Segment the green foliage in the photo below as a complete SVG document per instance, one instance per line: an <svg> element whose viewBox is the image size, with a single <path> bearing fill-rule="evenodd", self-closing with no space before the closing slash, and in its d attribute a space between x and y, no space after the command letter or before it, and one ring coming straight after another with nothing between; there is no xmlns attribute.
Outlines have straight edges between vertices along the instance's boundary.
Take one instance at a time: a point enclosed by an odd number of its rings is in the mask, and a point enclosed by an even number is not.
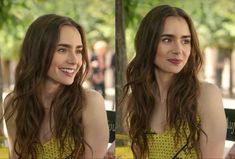
<svg viewBox="0 0 235 159"><path fill-rule="evenodd" d="M191 17L196 27L199 36L200 42L202 47L211 46L223 48L233 48L235 40L235 9L234 11L235 5L235 1L227 0L196 0L198 1L192 0L177 0L179 1L171 0L150 0L146 1L142 0L133 0L131 1L125 1L126 31L126 40L129 45L127 45L127 53L129 58L131 58L133 54L134 47L133 43L136 31L137 31L140 22L143 17L149 10L158 5L166 4L184 9Z"/></svg>
<svg viewBox="0 0 235 159"><path fill-rule="evenodd" d="M1 28L4 22L7 18L9 16L8 13L11 7L12 1L4 0L0 0L0 28Z"/></svg>
<svg viewBox="0 0 235 159"><path fill-rule="evenodd" d="M103 39L109 43L111 47L114 47L114 0L103 0L102 2L99 0L86 0L72 1L62 0L58 1L50 0L27 0L27 4L24 0L0 0L0 50L2 58L6 59L15 58L17 57L19 48L26 31L28 27L32 22L36 18L44 14L53 13L68 16L72 18L83 26L86 32L89 46L91 47L96 40ZM1 14L3 10L5 14Z"/></svg>
<svg viewBox="0 0 235 159"><path fill-rule="evenodd" d="M20 23L22 18L23 19L24 18L20 16L22 15L19 11L19 9L25 8L25 2L16 1L12 0L1 0L3 1L3 5L1 5L0 10L2 11L0 15L1 15L0 18L0 46L1 58L6 59L8 59L16 57L18 50L19 46L19 42L23 35L22 28L22 27L25 24L21 23Z"/></svg>

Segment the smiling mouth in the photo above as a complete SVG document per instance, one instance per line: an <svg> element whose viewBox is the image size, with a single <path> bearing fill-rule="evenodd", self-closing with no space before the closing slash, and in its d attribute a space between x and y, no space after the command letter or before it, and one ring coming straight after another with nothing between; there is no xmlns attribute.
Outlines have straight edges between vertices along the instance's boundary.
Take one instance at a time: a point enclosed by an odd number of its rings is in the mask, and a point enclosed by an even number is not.
<svg viewBox="0 0 235 159"><path fill-rule="evenodd" d="M72 68L60 68L61 71L67 76L72 77L76 71L78 69Z"/></svg>
<svg viewBox="0 0 235 159"><path fill-rule="evenodd" d="M173 64L176 65L178 65L183 61L179 59L169 59L166 61L168 61Z"/></svg>

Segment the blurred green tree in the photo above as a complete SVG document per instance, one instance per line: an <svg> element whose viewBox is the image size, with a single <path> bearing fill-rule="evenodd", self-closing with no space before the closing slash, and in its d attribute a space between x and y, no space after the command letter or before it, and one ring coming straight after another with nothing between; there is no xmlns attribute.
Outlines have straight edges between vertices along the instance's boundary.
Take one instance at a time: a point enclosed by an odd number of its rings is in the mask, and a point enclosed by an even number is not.
<svg viewBox="0 0 235 159"><path fill-rule="evenodd" d="M10 74L9 73L9 65L11 60L17 60L17 58L22 40L28 27L32 22L36 18L44 14L53 13L68 16L72 18L81 24L85 29L87 36L89 49L96 40L102 39L107 41L110 46L110 48L114 48L114 0L104 0L101 2L98 0L70 1L62 0L58 1L50 0L27 0L27 4L25 0L0 0L0 47L2 63L4 66L4 72L8 72L8 74L4 74L4 78L9 79Z"/></svg>

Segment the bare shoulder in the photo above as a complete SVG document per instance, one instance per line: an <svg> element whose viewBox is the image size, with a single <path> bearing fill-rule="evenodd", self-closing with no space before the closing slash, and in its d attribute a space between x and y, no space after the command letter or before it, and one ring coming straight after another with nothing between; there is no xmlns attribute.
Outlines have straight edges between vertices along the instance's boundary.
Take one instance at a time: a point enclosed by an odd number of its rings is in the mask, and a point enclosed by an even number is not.
<svg viewBox="0 0 235 159"><path fill-rule="evenodd" d="M13 99L13 94L11 93L7 95L4 100L2 110L3 110L2 112L4 115L4 122L6 126L6 128L7 136L6 136L8 140L8 144L11 157L15 154L14 151L14 145L16 129L16 122L15 124L16 113L12 114L13 108L10 104L9 102Z"/></svg>
<svg viewBox="0 0 235 159"><path fill-rule="evenodd" d="M9 115L10 117L13 110L12 104L11 106L10 103L13 98L13 93L10 93L5 97L2 108L2 112L4 113L4 118L9 118Z"/></svg>
<svg viewBox="0 0 235 159"><path fill-rule="evenodd" d="M206 82L200 82L200 87L202 92L207 91L220 91L220 89L214 84Z"/></svg>
<svg viewBox="0 0 235 159"><path fill-rule="evenodd" d="M12 99L13 98L13 94L9 93L5 98L3 104L4 102L4 107L2 108L6 109L6 107Z"/></svg>
<svg viewBox="0 0 235 159"><path fill-rule="evenodd" d="M85 89L85 94L87 98L102 98L103 99L102 95L98 92L96 90L90 89Z"/></svg>
<svg viewBox="0 0 235 159"><path fill-rule="evenodd" d="M85 89L85 94L87 102L86 108L87 106L88 110L90 108L94 109L93 108L98 106L99 107L104 107L104 99L100 93L94 90L90 89Z"/></svg>
<svg viewBox="0 0 235 159"><path fill-rule="evenodd" d="M222 99L222 95L220 89L216 86L212 84L204 82L200 83L200 95L198 101L198 112L201 120L201 124L200 124L202 129L206 134L207 136L203 135L203 132L200 138L200 148L202 151L202 158L222 158L223 154L225 137L226 137L226 121L223 104Z"/></svg>
<svg viewBox="0 0 235 159"><path fill-rule="evenodd" d="M106 112L104 104L104 100L101 94L96 91L90 89L86 89L85 92L87 103L83 113L84 134L84 137L86 141L91 147L93 150L93 157L91 157L91 154L88 148L85 151L85 158L103 158L107 147L108 139L108 125Z"/></svg>
<svg viewBox="0 0 235 159"><path fill-rule="evenodd" d="M209 83L205 82L201 82L200 85L200 94L198 102L199 106L199 110L202 109L206 109L206 108L210 109L210 107L214 107L218 106L219 107L223 107L222 100L222 95L220 90L216 85Z"/></svg>
<svg viewBox="0 0 235 159"><path fill-rule="evenodd" d="M5 98L3 104L2 111L3 109L4 118L9 120L10 121L6 123L12 123L12 121L14 121L16 116L16 112L12 112L15 111L13 107L10 102L13 100L13 93L9 93Z"/></svg>
<svg viewBox="0 0 235 159"><path fill-rule="evenodd" d="M203 81L200 85L201 90L198 102L199 109L198 107L199 114L203 122L204 121L208 121L215 122L215 124L217 124L217 120L222 119L220 120L224 122L225 120L225 116L223 104L221 91L220 90L216 85L204 82Z"/></svg>
<svg viewBox="0 0 235 159"><path fill-rule="evenodd" d="M86 102L86 106L85 106L83 114L84 116L85 121L94 120L96 118L100 119L97 117L105 114L105 110L104 99L101 94L94 90L90 89L85 89Z"/></svg>

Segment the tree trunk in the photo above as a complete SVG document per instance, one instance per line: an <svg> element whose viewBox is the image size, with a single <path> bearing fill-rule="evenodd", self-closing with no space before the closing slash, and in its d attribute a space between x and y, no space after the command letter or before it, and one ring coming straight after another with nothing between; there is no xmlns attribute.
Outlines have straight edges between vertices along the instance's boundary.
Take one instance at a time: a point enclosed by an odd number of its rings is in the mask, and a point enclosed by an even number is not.
<svg viewBox="0 0 235 159"><path fill-rule="evenodd" d="M115 3L116 8L115 11L115 48L116 52L115 67L116 71L115 72L115 90L116 98L115 96L116 106L116 134L121 134L123 133L122 122L122 118L121 120L122 114L122 109L120 105L119 105L123 92L123 87L125 83L125 74L127 57L126 54L125 32L124 16L123 1L121 0L116 0ZM116 144L118 147L119 143L118 140L116 140Z"/></svg>
<svg viewBox="0 0 235 159"><path fill-rule="evenodd" d="M3 84L3 89L9 89L10 87L11 80L10 79L10 60L3 60L1 61L1 65L2 71L1 69L2 73L1 71L2 77L1 75Z"/></svg>
<svg viewBox="0 0 235 159"><path fill-rule="evenodd" d="M3 90L3 81L2 74L1 61L1 56L0 59L0 109L1 107L2 100Z"/></svg>
<svg viewBox="0 0 235 159"><path fill-rule="evenodd" d="M230 81L229 86L229 93L230 97L233 97L234 96L233 91L233 63L232 58L232 54L230 51L229 56L229 63L230 67L229 65L230 78L229 83Z"/></svg>
<svg viewBox="0 0 235 159"><path fill-rule="evenodd" d="M227 59L229 59L229 91L228 89L229 93L228 91L230 97L233 97L233 73L232 68L233 70L232 65L232 49L230 48L219 48L220 52L218 53L223 54L224 54Z"/></svg>

